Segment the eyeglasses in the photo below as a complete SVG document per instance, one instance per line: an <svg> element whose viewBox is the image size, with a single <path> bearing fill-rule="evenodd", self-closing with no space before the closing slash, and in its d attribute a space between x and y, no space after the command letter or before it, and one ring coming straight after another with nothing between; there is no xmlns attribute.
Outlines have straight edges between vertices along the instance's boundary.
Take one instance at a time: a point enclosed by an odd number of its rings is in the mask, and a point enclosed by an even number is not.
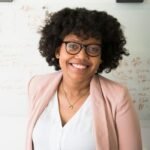
<svg viewBox="0 0 150 150"><path fill-rule="evenodd" d="M74 55L78 54L82 49L83 47L87 55L92 56L90 57L95 57L100 55L101 51L101 45L99 44L89 44L85 45L80 43L69 41L63 41L63 43L65 43L66 52L69 54Z"/></svg>

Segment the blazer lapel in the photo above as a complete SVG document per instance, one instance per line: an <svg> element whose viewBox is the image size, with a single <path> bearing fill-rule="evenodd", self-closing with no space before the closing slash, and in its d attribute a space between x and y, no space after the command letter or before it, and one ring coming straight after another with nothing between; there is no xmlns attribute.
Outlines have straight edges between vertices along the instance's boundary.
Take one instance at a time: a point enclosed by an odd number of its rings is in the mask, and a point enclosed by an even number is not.
<svg viewBox="0 0 150 150"><path fill-rule="evenodd" d="M32 150L32 137L30 136L28 136L33 134L32 133L32 132L35 124L40 115L46 107L48 104L51 98L57 89L58 86L62 77L62 73L61 72L57 72L59 73L53 74L53 77L50 77L50 83L47 83L48 86L47 86L46 90L42 91L40 91L41 95L39 98L40 99L35 100L39 103L35 103L37 104L35 105L33 110L32 110L28 123L29 121L28 128L28 134L30 135L27 135L28 139L27 140L28 145L27 143L28 146L29 144L29 148L26 149L31 150Z"/></svg>
<svg viewBox="0 0 150 150"><path fill-rule="evenodd" d="M102 90L100 84L99 78L98 76L94 76L92 79L90 87L90 91L92 103L92 107L94 120L95 133L96 141L96 150L109 150L110 145L109 145L108 128L106 113L105 107L105 101Z"/></svg>

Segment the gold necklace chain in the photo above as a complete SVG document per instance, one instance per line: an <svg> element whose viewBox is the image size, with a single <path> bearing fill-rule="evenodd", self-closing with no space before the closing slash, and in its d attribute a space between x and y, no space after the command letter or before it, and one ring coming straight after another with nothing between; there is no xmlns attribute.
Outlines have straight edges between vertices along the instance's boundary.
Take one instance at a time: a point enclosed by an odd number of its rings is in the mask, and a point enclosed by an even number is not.
<svg viewBox="0 0 150 150"><path fill-rule="evenodd" d="M64 89L63 82L62 84L62 88L66 98L69 105L69 108L72 109L73 109L75 104L84 96L85 96L85 94L80 97L80 98L73 102L73 104L71 104L67 96L67 94L65 90Z"/></svg>

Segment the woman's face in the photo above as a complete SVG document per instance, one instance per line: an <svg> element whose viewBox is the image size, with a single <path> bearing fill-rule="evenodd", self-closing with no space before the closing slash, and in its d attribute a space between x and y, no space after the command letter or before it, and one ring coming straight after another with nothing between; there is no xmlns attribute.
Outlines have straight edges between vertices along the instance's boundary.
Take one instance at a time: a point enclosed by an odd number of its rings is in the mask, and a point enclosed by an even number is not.
<svg viewBox="0 0 150 150"><path fill-rule="evenodd" d="M84 48L82 48L80 52L76 54L73 55L68 53L66 50L66 44L64 43L63 42L59 49L56 53L56 56L59 60L59 64L61 69L63 73L63 76L67 78L65 79L70 79L73 81L82 81L91 80L92 76L96 73L98 68L101 63L101 56L100 52L99 55L95 57L92 57L87 54ZM101 42L94 38L89 38L85 40L73 34L70 34L66 36L63 41L76 42L84 45L95 44L101 44ZM72 48L76 48L75 45L68 45ZM95 50L94 48L93 51Z"/></svg>

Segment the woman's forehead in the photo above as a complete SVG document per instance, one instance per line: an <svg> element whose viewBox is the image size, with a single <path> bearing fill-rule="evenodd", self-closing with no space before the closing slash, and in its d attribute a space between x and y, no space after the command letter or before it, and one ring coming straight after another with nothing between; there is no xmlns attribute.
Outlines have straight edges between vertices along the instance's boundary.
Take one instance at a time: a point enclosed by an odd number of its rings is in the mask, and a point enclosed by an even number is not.
<svg viewBox="0 0 150 150"><path fill-rule="evenodd" d="M94 37L84 36L84 37L81 35L77 35L73 33L71 33L67 35L64 37L64 40L68 40L79 41L91 41L100 42L102 41Z"/></svg>

